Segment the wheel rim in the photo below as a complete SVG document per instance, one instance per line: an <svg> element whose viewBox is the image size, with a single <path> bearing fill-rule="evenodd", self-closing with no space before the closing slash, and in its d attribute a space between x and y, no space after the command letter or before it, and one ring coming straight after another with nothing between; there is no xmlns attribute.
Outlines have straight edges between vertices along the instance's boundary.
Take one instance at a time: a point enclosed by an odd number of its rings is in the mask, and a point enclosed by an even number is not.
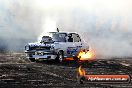
<svg viewBox="0 0 132 88"><path fill-rule="evenodd" d="M62 60L63 56L61 55L59 55L59 61L62 62L63 58Z"/></svg>

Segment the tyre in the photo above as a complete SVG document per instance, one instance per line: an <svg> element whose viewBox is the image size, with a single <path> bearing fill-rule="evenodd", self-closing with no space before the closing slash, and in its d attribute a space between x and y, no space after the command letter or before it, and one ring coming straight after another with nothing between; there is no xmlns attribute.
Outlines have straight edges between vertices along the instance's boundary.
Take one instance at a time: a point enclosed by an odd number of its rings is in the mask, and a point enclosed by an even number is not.
<svg viewBox="0 0 132 88"><path fill-rule="evenodd" d="M63 63L64 58L63 51L59 51L57 56L56 61L61 63L62 61Z"/></svg>
<svg viewBox="0 0 132 88"><path fill-rule="evenodd" d="M35 62L35 58L30 58L28 59L32 62Z"/></svg>
<svg viewBox="0 0 132 88"><path fill-rule="evenodd" d="M32 54L27 54L27 57L30 57L28 58L31 62L35 62L35 58L32 58Z"/></svg>
<svg viewBox="0 0 132 88"><path fill-rule="evenodd" d="M76 56L74 57L73 58L75 62L79 62L80 60L81 59Z"/></svg>

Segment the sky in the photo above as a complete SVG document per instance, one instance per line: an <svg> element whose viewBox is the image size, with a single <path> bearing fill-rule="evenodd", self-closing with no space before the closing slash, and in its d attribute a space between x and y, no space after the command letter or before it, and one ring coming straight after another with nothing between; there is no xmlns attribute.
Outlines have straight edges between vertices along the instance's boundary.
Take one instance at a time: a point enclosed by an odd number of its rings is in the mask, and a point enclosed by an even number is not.
<svg viewBox="0 0 132 88"><path fill-rule="evenodd" d="M100 57L131 57L132 55L132 50L131 52L132 44L132 13L131 8L132 10L132 1L130 0L0 0L0 41L1 39L0 46L0 50L15 51L24 51L24 46L29 42L33 42L38 41L39 38L43 35L45 31L55 31L57 26L61 31L72 32L76 32L80 34L83 39L87 42L91 49L95 50L97 56Z"/></svg>

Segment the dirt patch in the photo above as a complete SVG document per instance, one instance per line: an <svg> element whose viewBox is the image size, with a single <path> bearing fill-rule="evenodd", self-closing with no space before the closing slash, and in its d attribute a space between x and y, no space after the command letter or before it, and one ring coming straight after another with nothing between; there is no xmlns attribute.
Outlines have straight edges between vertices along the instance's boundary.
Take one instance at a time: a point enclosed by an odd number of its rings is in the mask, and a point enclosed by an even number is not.
<svg viewBox="0 0 132 88"><path fill-rule="evenodd" d="M0 55L0 87L3 88L17 88L30 87L28 88L35 87L39 87L37 88L44 87L86 87L96 87L100 88L105 87L117 87L132 88L132 83L126 84L86 84L88 83L82 84L78 84L77 81L76 77L78 65L77 63L70 61L61 63L54 63L54 61L33 62L31 62L25 58L26 57L22 54L14 54L10 55ZM104 59L99 59L93 62L85 62L80 64L85 68L87 74L128 74L132 75L132 60L130 59L108 59L110 60Z"/></svg>

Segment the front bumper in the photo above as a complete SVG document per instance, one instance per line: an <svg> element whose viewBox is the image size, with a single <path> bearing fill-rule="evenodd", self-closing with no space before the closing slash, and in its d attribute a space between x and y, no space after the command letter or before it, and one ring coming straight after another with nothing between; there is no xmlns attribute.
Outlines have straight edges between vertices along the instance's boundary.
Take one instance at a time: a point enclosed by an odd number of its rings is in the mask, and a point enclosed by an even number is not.
<svg viewBox="0 0 132 88"><path fill-rule="evenodd" d="M37 51L34 50L30 51L25 51L26 54L27 52L27 58L31 58L29 59L33 58L38 59L48 60L52 59L50 60L55 60L57 56L56 52L52 50L45 50Z"/></svg>
<svg viewBox="0 0 132 88"><path fill-rule="evenodd" d="M32 58L39 59L48 60L52 59L50 60L55 60L57 56L58 55L32 55Z"/></svg>

